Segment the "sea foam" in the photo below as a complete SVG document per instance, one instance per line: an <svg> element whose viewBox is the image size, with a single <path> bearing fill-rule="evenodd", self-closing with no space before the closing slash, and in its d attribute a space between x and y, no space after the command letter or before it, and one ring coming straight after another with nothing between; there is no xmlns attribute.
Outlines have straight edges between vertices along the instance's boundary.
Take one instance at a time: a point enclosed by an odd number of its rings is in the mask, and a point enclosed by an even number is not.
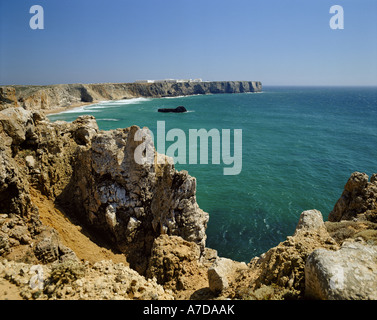
<svg viewBox="0 0 377 320"><path fill-rule="evenodd" d="M111 107L115 107L127 105L131 105L144 103L144 102L152 100L151 98L145 98L141 97L139 98L135 98L127 99L103 101L94 104L82 106L68 110L63 111L55 114L72 114L77 113L96 112L100 112L101 109L105 109Z"/></svg>

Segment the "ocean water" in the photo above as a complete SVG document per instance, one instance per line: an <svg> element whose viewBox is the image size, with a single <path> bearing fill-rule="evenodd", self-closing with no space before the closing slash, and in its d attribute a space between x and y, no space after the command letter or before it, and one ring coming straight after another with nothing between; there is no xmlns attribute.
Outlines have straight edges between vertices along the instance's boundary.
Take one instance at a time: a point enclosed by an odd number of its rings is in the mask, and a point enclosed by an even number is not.
<svg viewBox="0 0 377 320"><path fill-rule="evenodd" d="M221 133L223 129L242 129L242 172L238 175L223 175L223 169L228 166L221 159L220 164L212 164L211 151L208 164L176 164L178 170L184 169L197 178L197 202L210 216L207 232L207 246L216 249L221 256L247 262L283 241L294 233L301 211L315 209L321 210L325 221L333 208L352 172L361 171L370 175L377 172L377 88L283 87L264 87L263 93L203 95L185 97L154 99L142 98L101 103L76 109L49 117L52 121L59 120L72 121L82 114L91 114L96 117L100 129L107 130L135 125L150 128L156 135L157 121L165 121L166 132L174 128L182 129L188 137L190 129L217 129ZM158 114L157 109L163 107L175 107L184 105L190 112L183 114ZM166 149L173 143L166 141Z"/></svg>

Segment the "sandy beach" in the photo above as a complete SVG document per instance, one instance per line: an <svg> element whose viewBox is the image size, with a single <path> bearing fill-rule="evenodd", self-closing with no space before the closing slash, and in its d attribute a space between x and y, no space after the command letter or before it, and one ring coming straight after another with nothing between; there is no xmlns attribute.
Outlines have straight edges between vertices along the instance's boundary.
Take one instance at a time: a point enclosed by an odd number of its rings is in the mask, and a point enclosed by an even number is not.
<svg viewBox="0 0 377 320"><path fill-rule="evenodd" d="M68 106L62 107L58 107L51 109L44 109L40 111L43 111L45 115L51 115L60 113L66 111L70 110L84 106L87 106L95 104L101 102L99 101L95 101L91 102L87 102L75 103Z"/></svg>

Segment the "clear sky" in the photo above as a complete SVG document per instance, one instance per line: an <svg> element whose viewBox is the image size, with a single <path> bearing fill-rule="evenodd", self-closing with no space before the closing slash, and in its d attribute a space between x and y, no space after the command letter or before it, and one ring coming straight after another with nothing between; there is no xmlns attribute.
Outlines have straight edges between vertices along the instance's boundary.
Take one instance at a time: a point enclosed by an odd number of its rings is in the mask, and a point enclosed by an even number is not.
<svg viewBox="0 0 377 320"><path fill-rule="evenodd" d="M130 82L140 79L188 78L202 78L206 80L260 80L265 85L377 85L377 0L160 0L0 0L0 84L41 84L74 83ZM344 30L332 30L328 24L332 15L329 11L332 5L341 5L344 10ZM32 16L29 12L32 5L41 5L44 10L44 30L32 30L28 24Z"/></svg>

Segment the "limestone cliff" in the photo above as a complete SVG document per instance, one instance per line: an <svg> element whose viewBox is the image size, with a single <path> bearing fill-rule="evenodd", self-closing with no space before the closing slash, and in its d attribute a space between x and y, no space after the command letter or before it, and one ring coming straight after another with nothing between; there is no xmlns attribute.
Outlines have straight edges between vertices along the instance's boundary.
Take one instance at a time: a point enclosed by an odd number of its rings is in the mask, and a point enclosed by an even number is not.
<svg viewBox="0 0 377 320"><path fill-rule="evenodd" d="M135 139L138 126L110 131L100 131L93 116L83 116L71 123L60 121L52 123L40 112L17 107L10 107L0 112L0 290L4 280L16 285L23 299L116 299L293 299L309 298L320 299L376 299L377 260L376 187L376 174L370 178L365 174L355 172L346 184L344 192L331 213L328 222L324 222L321 212L314 210L305 211L301 215L294 234L270 250L246 264L217 256L216 251L205 247L208 216L196 203L196 180L185 172L176 171L169 158L156 152L150 136L144 136L145 146L153 151L153 162L140 164L134 160L134 151L142 142ZM32 265L42 265L46 278L41 289L30 287ZM14 97L10 91L7 99L13 102ZM113 261L101 262L102 258Z"/></svg>
<svg viewBox="0 0 377 320"><path fill-rule="evenodd" d="M127 99L141 97L148 97L152 98L182 96L200 94L240 93L251 92L260 92L262 89L262 83L255 81L215 81L195 83L193 82L173 83L117 83L95 84L72 84L41 86L4 86L0 87L0 110L10 107L20 106L28 110L52 110L58 108L67 107L73 104L84 103L90 103L98 101Z"/></svg>
<svg viewBox="0 0 377 320"><path fill-rule="evenodd" d="M196 180L185 172L177 172L167 157L154 153L155 161L151 164L137 164L134 159L134 150L141 142L135 141L134 136L139 127L135 127L111 131L99 131L95 119L90 116L81 117L72 123L60 122L52 123L37 113L18 108L9 108L0 112L1 151L0 166L0 187L1 211L15 213L26 216L32 207L30 199L30 185L38 190L94 229L111 243L113 247L128 255L130 264L143 274L147 267L148 256L155 238L162 234L176 235L198 244L203 252L205 245L208 214L202 211L196 202Z"/></svg>
<svg viewBox="0 0 377 320"><path fill-rule="evenodd" d="M374 174L370 179L366 173L355 172L350 177L346 184L343 192L339 200L338 200L329 216L329 221L338 222L342 220L362 219L377 222L377 174Z"/></svg>

